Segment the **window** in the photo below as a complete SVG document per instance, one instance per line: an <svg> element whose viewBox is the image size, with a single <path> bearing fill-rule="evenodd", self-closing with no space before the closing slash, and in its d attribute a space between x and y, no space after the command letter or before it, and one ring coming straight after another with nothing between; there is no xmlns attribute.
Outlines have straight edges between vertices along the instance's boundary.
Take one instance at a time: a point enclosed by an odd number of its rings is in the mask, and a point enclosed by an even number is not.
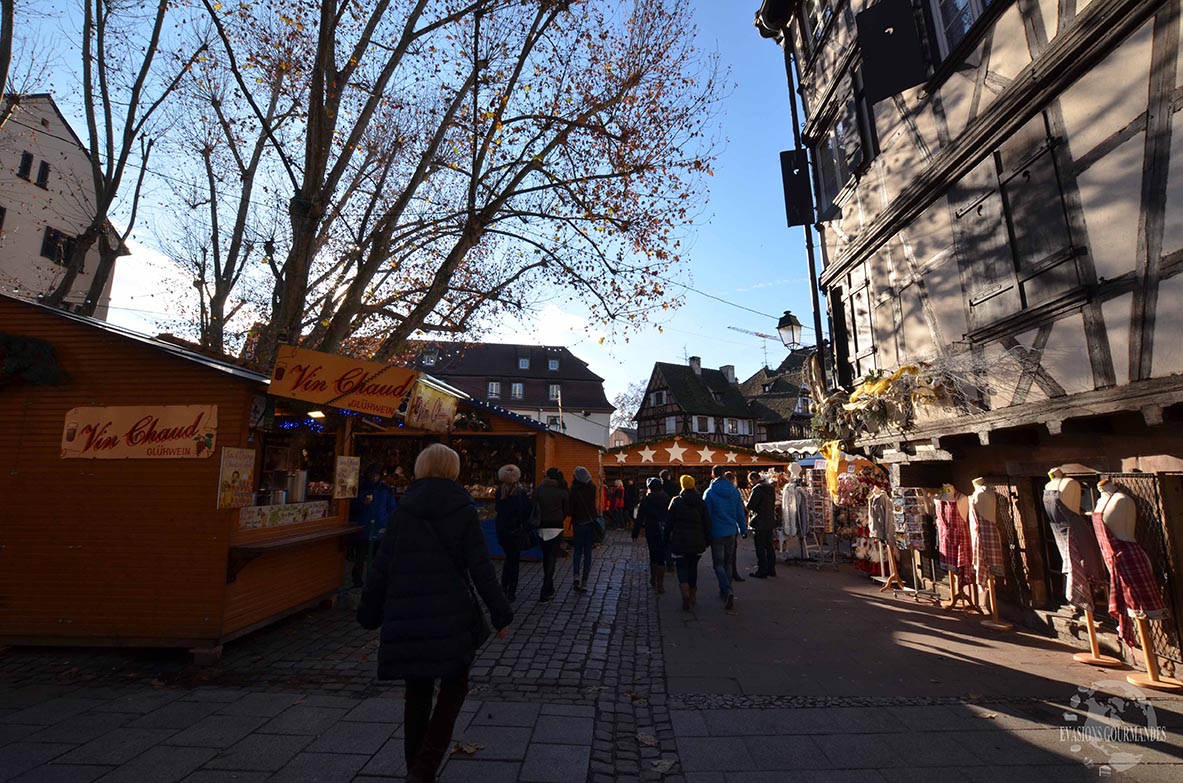
<svg viewBox="0 0 1183 783"><path fill-rule="evenodd" d="M762 392L766 393L770 392L772 385L771 383L766 383L762 385Z"/></svg>
<svg viewBox="0 0 1183 783"><path fill-rule="evenodd" d="M819 215L826 219L835 217L834 201L853 175L865 169L878 152L873 110L866 98L860 71L855 67L849 76L848 90L843 98L832 121L813 150L819 188Z"/></svg>
<svg viewBox="0 0 1183 783"><path fill-rule="evenodd" d="M650 403L655 406L665 405L667 401L667 390L659 390L651 393L650 396Z"/></svg>
<svg viewBox="0 0 1183 783"><path fill-rule="evenodd" d="M972 200L954 212L968 253L963 253L962 274L970 305L971 330L983 327L1022 310L1050 302L1079 288L1081 282L1075 257L1081 252L1075 247L1051 137L1045 115L1039 115L1005 141L1004 145L970 173Z"/></svg>
<svg viewBox="0 0 1183 783"><path fill-rule="evenodd" d="M548 371L558 371L559 367L559 359L549 359L548 362Z"/></svg>
<svg viewBox="0 0 1183 783"><path fill-rule="evenodd" d="M35 184L42 188L46 188L48 184L50 169L49 163L42 160L39 166Z"/></svg>
<svg viewBox="0 0 1183 783"><path fill-rule="evenodd" d="M524 384L519 382L515 382L511 384L511 397L514 399L522 399L524 394Z"/></svg>
<svg viewBox="0 0 1183 783"><path fill-rule="evenodd" d="M727 434L739 434L738 422L737 420L729 417L726 421Z"/></svg>
<svg viewBox="0 0 1183 783"><path fill-rule="evenodd" d="M528 370L530 367L530 359L527 357L518 357L518 369L524 370Z"/></svg>
<svg viewBox="0 0 1183 783"><path fill-rule="evenodd" d="M501 395L501 386L500 382L494 381L489 381L487 385L487 397L491 399L499 399Z"/></svg>
<svg viewBox="0 0 1183 783"><path fill-rule="evenodd" d="M33 154L28 151L22 152L20 162L18 167L17 176L28 181L31 175L33 160Z"/></svg>
<svg viewBox="0 0 1183 783"><path fill-rule="evenodd" d="M432 367L436 365L438 359L438 355L436 351L431 351L423 355L422 360L423 366Z"/></svg>
<svg viewBox="0 0 1183 783"><path fill-rule="evenodd" d="M940 53L940 59L946 58L966 37L976 21L993 0L929 0L935 37Z"/></svg>
<svg viewBox="0 0 1183 783"><path fill-rule="evenodd" d="M814 52L833 14L831 0L803 0L801 7L802 35L807 57Z"/></svg>
<svg viewBox="0 0 1183 783"><path fill-rule="evenodd" d="M69 236L59 230L46 226L44 234L41 256L49 259L56 264L64 266L68 264L74 253L76 245L76 238ZM79 266L79 272L84 271L83 267Z"/></svg>
<svg viewBox="0 0 1183 783"><path fill-rule="evenodd" d="M0 206L0 229L2 231L6 215L6 208Z"/></svg>
<svg viewBox="0 0 1183 783"><path fill-rule="evenodd" d="M672 416L665 418L665 434L676 434L677 428L677 424L676 417Z"/></svg>
<svg viewBox="0 0 1183 783"><path fill-rule="evenodd" d="M696 432L703 433L709 432L709 417L705 416L696 416Z"/></svg>
<svg viewBox="0 0 1183 783"><path fill-rule="evenodd" d="M560 384L548 384L548 400L561 400L561 389Z"/></svg>
<svg viewBox="0 0 1183 783"><path fill-rule="evenodd" d="M561 429L561 421L559 415L547 415L547 427L550 428Z"/></svg>

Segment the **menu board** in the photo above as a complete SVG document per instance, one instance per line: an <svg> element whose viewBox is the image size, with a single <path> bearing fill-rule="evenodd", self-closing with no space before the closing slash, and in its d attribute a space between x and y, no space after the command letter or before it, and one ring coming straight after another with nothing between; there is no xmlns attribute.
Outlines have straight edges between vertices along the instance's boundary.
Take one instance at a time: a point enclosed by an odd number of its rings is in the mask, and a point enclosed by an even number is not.
<svg viewBox="0 0 1183 783"><path fill-rule="evenodd" d="M217 509L242 508L253 504L253 476L256 452L252 449L223 447L218 484Z"/></svg>
<svg viewBox="0 0 1183 783"><path fill-rule="evenodd" d="M330 509L331 505L329 501L316 501L314 502L266 506L255 506L243 508L239 511L239 528L245 530L283 526L327 518L331 516Z"/></svg>
<svg viewBox="0 0 1183 783"><path fill-rule="evenodd" d="M334 500L356 498L358 494L360 467L360 457L350 456L337 456L334 473L333 496Z"/></svg>

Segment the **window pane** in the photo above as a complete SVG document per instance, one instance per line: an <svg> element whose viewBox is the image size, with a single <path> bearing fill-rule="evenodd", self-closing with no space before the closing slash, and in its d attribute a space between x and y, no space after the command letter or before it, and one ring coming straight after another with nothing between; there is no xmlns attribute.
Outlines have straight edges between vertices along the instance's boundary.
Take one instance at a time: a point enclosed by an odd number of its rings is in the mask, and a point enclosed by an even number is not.
<svg viewBox="0 0 1183 783"><path fill-rule="evenodd" d="M942 29L947 47L949 51L955 48L966 36L980 12L979 7L980 3L974 0L936 0L937 23Z"/></svg>

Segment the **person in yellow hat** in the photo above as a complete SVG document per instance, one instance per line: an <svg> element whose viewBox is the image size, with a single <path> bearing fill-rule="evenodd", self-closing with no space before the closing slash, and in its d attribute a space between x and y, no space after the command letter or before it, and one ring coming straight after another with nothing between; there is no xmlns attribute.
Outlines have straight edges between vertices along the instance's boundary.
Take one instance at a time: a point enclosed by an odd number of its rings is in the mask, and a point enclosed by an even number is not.
<svg viewBox="0 0 1183 783"><path fill-rule="evenodd" d="M695 479L688 475L682 475L679 481L682 491L670 501L667 525L668 551L674 556L682 600L682 611L689 611L696 602L698 562L710 539L711 521L706 505L695 487Z"/></svg>

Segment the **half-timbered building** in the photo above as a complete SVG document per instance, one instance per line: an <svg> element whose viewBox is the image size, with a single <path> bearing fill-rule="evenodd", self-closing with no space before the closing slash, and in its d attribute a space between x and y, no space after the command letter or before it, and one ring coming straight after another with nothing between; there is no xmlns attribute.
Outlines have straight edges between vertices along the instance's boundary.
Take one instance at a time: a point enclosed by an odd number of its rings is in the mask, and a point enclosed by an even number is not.
<svg viewBox="0 0 1183 783"><path fill-rule="evenodd" d="M1183 503L1178 474L1183 467L1183 177L1183 65L1179 0L766 0L756 15L761 34L784 47L786 72L805 114L785 135L800 140L785 173L790 222L816 231L820 252L817 273L833 340L835 383L851 392L868 378L889 379L901 368L918 371L934 388L911 396L912 416L886 406L849 437L846 444L893 466L894 479L903 486L936 486L949 481L966 491L971 477L986 476L1013 502L1018 589L1011 597L1036 608L1052 599L1059 565L1035 499L1050 467L1066 465L1086 482L1097 473L1123 474L1144 515L1139 527L1179 618L1183 606Z"/></svg>
<svg viewBox="0 0 1183 783"><path fill-rule="evenodd" d="M702 368L700 357L689 357L689 364L683 365L661 362L655 363L642 403L636 415L637 437L641 442L665 436L682 435L693 436L709 442L752 448L756 442L754 419L739 389L733 366L727 365L718 369Z"/></svg>

